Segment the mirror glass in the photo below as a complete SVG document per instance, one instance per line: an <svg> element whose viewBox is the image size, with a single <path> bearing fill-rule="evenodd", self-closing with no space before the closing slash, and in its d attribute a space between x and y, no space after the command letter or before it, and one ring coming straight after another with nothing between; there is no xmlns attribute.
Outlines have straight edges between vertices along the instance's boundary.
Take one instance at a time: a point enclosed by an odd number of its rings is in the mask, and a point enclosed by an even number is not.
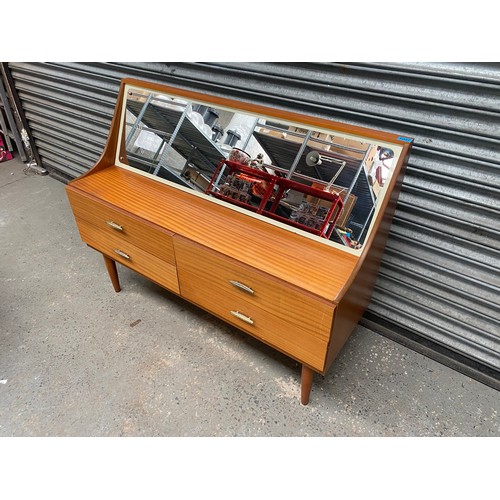
<svg viewBox="0 0 500 500"><path fill-rule="evenodd" d="M238 110L214 106L208 102L194 102L172 95L160 94L136 87L127 86L122 131L126 154L117 164L183 187L282 223L289 227L351 249L361 248L369 233L371 223L401 151L399 146L375 141L362 137L338 133L334 130L312 130L301 124L294 124L271 117L259 116Z"/></svg>

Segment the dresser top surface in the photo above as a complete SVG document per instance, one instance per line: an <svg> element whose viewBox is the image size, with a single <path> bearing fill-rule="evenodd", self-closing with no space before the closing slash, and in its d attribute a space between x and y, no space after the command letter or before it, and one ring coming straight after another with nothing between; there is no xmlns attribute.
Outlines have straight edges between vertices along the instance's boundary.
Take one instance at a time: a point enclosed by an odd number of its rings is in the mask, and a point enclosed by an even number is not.
<svg viewBox="0 0 500 500"><path fill-rule="evenodd" d="M112 166L102 170L90 173L70 183L67 189L75 189L134 215L150 223L197 242L210 248L334 303L338 302L351 281L359 263L360 257L286 229L255 216L231 209L219 203L116 166Z"/></svg>

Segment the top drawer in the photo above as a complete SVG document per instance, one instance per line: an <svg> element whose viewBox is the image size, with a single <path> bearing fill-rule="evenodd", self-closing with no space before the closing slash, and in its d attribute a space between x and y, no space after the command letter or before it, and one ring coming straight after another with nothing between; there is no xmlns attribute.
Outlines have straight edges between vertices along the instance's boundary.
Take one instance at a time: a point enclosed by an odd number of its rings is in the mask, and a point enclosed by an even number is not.
<svg viewBox="0 0 500 500"><path fill-rule="evenodd" d="M174 250L173 246L172 233L144 220L82 194L68 187L66 191L75 217L85 220L97 228L116 236L120 236L124 240L169 263L175 264Z"/></svg>

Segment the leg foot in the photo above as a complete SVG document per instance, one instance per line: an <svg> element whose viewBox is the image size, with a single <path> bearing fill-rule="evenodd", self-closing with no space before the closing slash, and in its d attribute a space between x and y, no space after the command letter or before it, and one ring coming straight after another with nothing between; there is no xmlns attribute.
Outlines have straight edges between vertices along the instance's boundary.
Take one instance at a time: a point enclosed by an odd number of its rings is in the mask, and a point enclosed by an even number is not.
<svg viewBox="0 0 500 500"><path fill-rule="evenodd" d="M106 267L113 286L115 292L120 292L121 288L120 287L118 275L115 261L108 257L104 255L103 255Z"/></svg>
<svg viewBox="0 0 500 500"><path fill-rule="evenodd" d="M301 381L301 403L306 406L309 402L309 399L312 386L314 371L303 364L302 368Z"/></svg>

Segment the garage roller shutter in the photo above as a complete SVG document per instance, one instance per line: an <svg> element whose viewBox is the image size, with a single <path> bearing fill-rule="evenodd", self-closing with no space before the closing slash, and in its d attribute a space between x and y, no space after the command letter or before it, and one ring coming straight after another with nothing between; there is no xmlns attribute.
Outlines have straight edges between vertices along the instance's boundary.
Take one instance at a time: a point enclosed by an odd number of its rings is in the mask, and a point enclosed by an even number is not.
<svg viewBox="0 0 500 500"><path fill-rule="evenodd" d="M391 331L421 340L448 353L448 357L470 361L489 380L497 379L500 368L500 64L416 63L121 63L9 63L12 73L45 168L63 179L73 178L93 166L104 146L120 79L129 76L212 93L361 125L414 137L415 141L374 295L366 316L367 323L383 332Z"/></svg>

